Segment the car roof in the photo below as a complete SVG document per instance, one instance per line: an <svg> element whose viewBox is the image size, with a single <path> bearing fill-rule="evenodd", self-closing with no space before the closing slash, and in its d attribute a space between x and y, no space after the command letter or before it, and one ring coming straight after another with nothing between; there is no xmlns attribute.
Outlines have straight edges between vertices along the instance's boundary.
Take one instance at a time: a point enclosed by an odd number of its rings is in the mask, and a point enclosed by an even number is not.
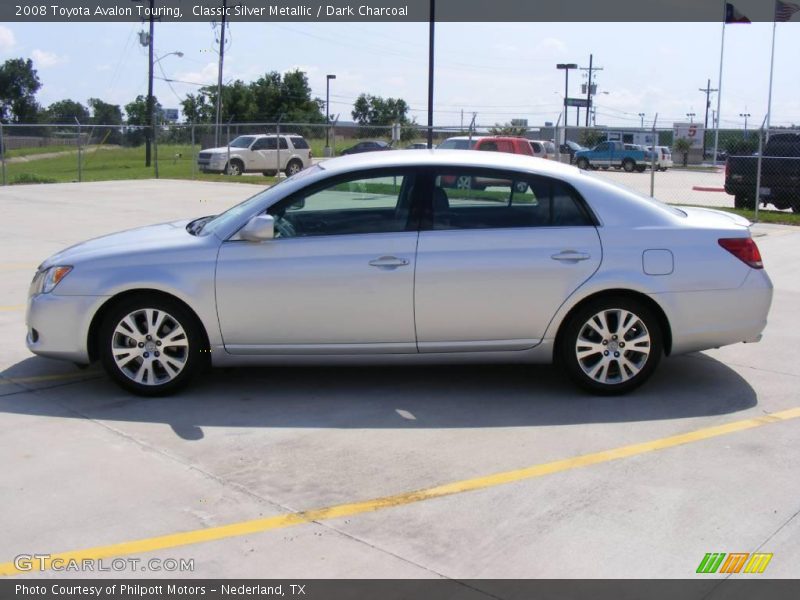
<svg viewBox="0 0 800 600"><path fill-rule="evenodd" d="M433 166L456 167L471 167L520 170L545 175L557 176L563 178L578 177L580 172L576 167L531 156L501 152L484 152L472 150L450 150L430 149L412 153L396 150L374 153L344 156L321 161L318 165L328 173L346 172L363 169L374 169L398 167L418 167Z"/></svg>

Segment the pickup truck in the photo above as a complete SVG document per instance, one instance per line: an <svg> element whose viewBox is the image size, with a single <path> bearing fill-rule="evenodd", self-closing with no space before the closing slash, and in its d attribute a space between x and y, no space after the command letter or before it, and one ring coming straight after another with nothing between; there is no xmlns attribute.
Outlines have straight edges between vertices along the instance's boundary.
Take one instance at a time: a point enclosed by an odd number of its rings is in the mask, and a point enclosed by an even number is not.
<svg viewBox="0 0 800 600"><path fill-rule="evenodd" d="M266 175L275 175L279 170L290 176L312 164L312 154L309 145L302 136L291 134L281 136L260 134L258 135L242 135L231 141L230 146L204 149L198 153L197 165L201 172L216 172L231 175L240 175L246 172L260 172Z"/></svg>
<svg viewBox="0 0 800 600"><path fill-rule="evenodd" d="M580 169L601 168L607 169L611 167L629 172L637 171L644 172L650 161L650 153L642 149L627 148L625 143L614 141L607 141L599 144L592 149L582 150L575 152L575 163Z"/></svg>
<svg viewBox="0 0 800 600"><path fill-rule="evenodd" d="M779 209L791 208L795 213L800 212L800 134L793 133L772 134L763 150L759 199L765 205L769 202ZM726 162L725 175L725 191L734 196L734 206L738 208L751 209L755 208L758 156L729 156Z"/></svg>

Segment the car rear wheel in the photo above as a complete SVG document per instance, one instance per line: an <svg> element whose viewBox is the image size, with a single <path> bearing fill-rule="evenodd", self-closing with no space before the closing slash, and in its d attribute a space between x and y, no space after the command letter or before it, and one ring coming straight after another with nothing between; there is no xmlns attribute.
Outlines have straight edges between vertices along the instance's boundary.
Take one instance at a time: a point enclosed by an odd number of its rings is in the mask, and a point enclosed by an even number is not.
<svg viewBox="0 0 800 600"><path fill-rule="evenodd" d="M164 298L149 299L143 296L138 296L119 303L109 311L101 325L99 343L101 361L108 374L122 387L138 395L147 396L160 396L174 393L189 382L204 359L201 329L195 317L177 302Z"/></svg>
<svg viewBox="0 0 800 600"><path fill-rule="evenodd" d="M303 169L303 165L300 161L296 159L292 159L287 165L285 172L286 176L289 177L294 175L299 172Z"/></svg>
<svg viewBox="0 0 800 600"><path fill-rule="evenodd" d="M744 209L755 210L755 202L751 197L741 194L735 196L734 201L734 207L738 209Z"/></svg>
<svg viewBox="0 0 800 600"><path fill-rule="evenodd" d="M582 387L596 394L609 395L626 393L640 386L652 375L663 353L662 333L657 318L647 306L636 300L624 297L609 297L588 303L576 312L565 326L564 334L559 340L560 359L573 380Z"/></svg>
<svg viewBox="0 0 800 600"><path fill-rule="evenodd" d="M589 161L585 158L582 157L577 160L576 164L579 169L584 170L588 170L589 166Z"/></svg>
<svg viewBox="0 0 800 600"><path fill-rule="evenodd" d="M633 172L636 166L634 161L630 159L625 159L622 164L622 167L625 172Z"/></svg>

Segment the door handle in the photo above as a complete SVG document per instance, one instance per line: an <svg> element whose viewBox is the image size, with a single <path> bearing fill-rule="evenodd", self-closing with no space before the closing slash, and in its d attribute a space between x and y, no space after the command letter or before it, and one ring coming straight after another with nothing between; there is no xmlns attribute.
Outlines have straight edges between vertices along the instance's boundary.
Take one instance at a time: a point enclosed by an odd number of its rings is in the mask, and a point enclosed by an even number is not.
<svg viewBox="0 0 800 600"><path fill-rule="evenodd" d="M390 268L394 267L405 266L409 264L409 262L407 259L403 259L393 256L382 256L378 258L369 261L369 266L380 267L386 267Z"/></svg>
<svg viewBox="0 0 800 600"><path fill-rule="evenodd" d="M590 255L588 253L584 253L571 250L566 250L559 253L552 255L551 257L553 260L570 262L576 262L590 259Z"/></svg>

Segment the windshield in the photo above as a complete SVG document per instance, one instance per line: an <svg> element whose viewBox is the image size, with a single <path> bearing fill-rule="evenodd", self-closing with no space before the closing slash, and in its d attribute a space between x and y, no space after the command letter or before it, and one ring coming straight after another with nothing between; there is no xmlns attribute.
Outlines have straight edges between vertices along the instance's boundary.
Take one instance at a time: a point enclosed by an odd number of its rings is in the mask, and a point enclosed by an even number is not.
<svg viewBox="0 0 800 600"><path fill-rule="evenodd" d="M230 142L230 147L237 148L248 148L252 144L255 139L255 136L239 136Z"/></svg>
<svg viewBox="0 0 800 600"><path fill-rule="evenodd" d="M322 170L318 165L314 165L306 169L302 170L290 177L281 180L277 183L263 190L257 194L206 221L194 231L195 235L205 235L216 232L225 227L243 215L248 213L252 208L260 203L265 194L282 185L290 181L296 181Z"/></svg>

